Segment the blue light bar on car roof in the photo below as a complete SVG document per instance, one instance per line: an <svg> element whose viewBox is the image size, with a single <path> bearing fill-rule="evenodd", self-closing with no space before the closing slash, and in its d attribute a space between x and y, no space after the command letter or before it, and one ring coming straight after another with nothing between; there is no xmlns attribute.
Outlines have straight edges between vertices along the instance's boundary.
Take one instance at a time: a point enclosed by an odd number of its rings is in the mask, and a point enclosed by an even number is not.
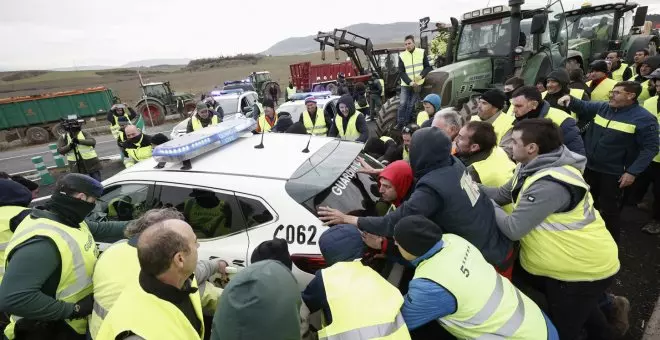
<svg viewBox="0 0 660 340"><path fill-rule="evenodd" d="M318 99L326 98L332 96L332 92L328 91L323 91L319 92L308 92L296 93L290 96L289 95L289 100L303 100L307 98L312 96Z"/></svg>
<svg viewBox="0 0 660 340"><path fill-rule="evenodd" d="M242 89L230 89L226 90L215 90L210 93L212 97L213 96L220 96L230 94L241 94L245 91Z"/></svg>
<svg viewBox="0 0 660 340"><path fill-rule="evenodd" d="M152 153L153 158L158 162L180 162L191 159L224 145L226 145L236 140L243 134L254 130L257 124L256 121L250 118L237 118L220 123L215 126L207 127L197 131L190 133L179 138L160 145L155 148Z"/></svg>

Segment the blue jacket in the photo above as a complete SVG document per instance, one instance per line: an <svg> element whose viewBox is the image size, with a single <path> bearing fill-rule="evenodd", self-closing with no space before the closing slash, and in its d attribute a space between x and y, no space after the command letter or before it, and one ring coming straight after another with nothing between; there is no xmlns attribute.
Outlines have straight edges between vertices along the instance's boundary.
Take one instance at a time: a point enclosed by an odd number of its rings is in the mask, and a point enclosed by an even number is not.
<svg viewBox="0 0 660 340"><path fill-rule="evenodd" d="M579 128L577 127L575 119L566 119L560 126L562 132L564 145L571 151L577 153L581 155L586 155L584 143L580 134ZM551 107L547 101L543 101L541 110L539 118L545 118Z"/></svg>
<svg viewBox="0 0 660 340"><path fill-rule="evenodd" d="M611 108L608 103L600 102L586 102L572 97L570 102L569 109L578 115L579 120L593 121L585 133L587 164L587 168L595 171L613 175L621 175L625 172L634 175L638 175L644 172L658 152L659 143L657 118L636 103L624 108Z"/></svg>
<svg viewBox="0 0 660 340"><path fill-rule="evenodd" d="M405 201L394 211L382 217L358 217L358 227L369 233L382 236L392 236L395 224L405 216L416 215L425 216L442 228L444 232L458 235L466 239L480 250L488 262L494 265L502 265L513 243L500 230L496 223L493 205L485 194L481 193L471 180L464 165L456 158L450 155L451 142L441 129L433 127L419 129L413 136L410 147L410 164L418 181L409 199Z"/></svg>
<svg viewBox="0 0 660 340"><path fill-rule="evenodd" d="M427 279L418 278L410 281L408 293L404 297L404 304L401 310L404 319L409 330L413 330L427 323L449 315L455 313L457 309L457 301L453 294L437 283ZM412 261L412 265L417 266L422 262L432 257L442 250L444 246L442 239L433 247L423 255ZM547 316L543 313L548 330L548 340L558 340L559 337L556 329Z"/></svg>

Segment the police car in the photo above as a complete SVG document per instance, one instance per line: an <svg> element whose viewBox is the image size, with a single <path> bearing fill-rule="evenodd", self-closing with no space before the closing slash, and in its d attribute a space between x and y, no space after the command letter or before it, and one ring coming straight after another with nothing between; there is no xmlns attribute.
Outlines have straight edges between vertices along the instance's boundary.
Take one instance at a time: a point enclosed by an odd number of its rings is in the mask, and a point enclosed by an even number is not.
<svg viewBox="0 0 660 340"><path fill-rule="evenodd" d="M321 92L312 92L296 93L289 98L290 100L282 104L276 109L276 113L287 112L291 115L293 122L297 122L301 114L306 110L305 99L309 97L314 97L317 103L317 107L322 110L329 110L331 111L333 118L336 112L336 108L337 100L341 97L334 95L328 91Z"/></svg>
<svg viewBox="0 0 660 340"><path fill-rule="evenodd" d="M360 166L357 157L363 157L375 169L383 166L362 152L362 144L332 138L303 135L275 133L256 135L250 133L256 126L254 119L238 118L185 135L157 147L153 150L153 159L143 161L102 182L105 190L92 215L97 219L118 220L132 220L151 208L171 207L181 211L198 236L200 259L221 258L239 270L249 265L252 252L263 241L279 238L287 241L294 266L293 272L302 290L317 271L325 266L318 244L319 237L327 229L315 214L319 206L329 206L359 216L374 214L377 197L376 181L369 176L357 172Z"/></svg>
<svg viewBox="0 0 660 340"><path fill-rule="evenodd" d="M219 107L222 108L224 115L224 120L230 120L243 115L252 111L253 105L257 102L258 98L257 92L251 91L245 91L241 89L231 89L229 90L215 90L209 93L211 95L218 105L214 108L217 112ZM174 126L169 137L172 139L178 138L186 134L187 125L190 118L186 118L186 119ZM196 113L196 109L192 114L194 116Z"/></svg>

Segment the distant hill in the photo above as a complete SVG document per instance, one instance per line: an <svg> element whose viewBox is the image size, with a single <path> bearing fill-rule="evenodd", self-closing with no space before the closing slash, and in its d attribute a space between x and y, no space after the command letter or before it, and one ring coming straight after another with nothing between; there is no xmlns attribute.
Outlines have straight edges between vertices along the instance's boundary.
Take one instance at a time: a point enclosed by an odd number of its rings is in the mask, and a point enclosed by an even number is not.
<svg viewBox="0 0 660 340"><path fill-rule="evenodd" d="M187 65L192 59L148 59L150 60L145 60L130 62L119 67L122 68L128 68L147 67L167 65Z"/></svg>
<svg viewBox="0 0 660 340"><path fill-rule="evenodd" d="M117 68L112 66L93 65L89 65L87 66L82 66L68 67L49 69L52 71L84 71L103 70Z"/></svg>
<svg viewBox="0 0 660 340"><path fill-rule="evenodd" d="M387 24L374 24L362 23L349 26L344 29L365 37L370 38L374 44L385 44L397 42L403 44L403 38L409 34L419 35L419 23L415 22L398 22ZM319 51L319 44L312 39L316 36L311 35L304 37L295 37L282 40L261 53L268 55L289 55L310 53Z"/></svg>

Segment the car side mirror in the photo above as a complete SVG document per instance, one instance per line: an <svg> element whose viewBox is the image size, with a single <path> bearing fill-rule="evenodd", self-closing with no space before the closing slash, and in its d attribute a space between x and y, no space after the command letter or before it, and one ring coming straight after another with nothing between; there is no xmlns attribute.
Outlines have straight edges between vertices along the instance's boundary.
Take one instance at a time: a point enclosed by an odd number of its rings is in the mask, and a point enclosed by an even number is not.
<svg viewBox="0 0 660 340"><path fill-rule="evenodd" d="M535 35L545 33L547 24L548 17L547 14L538 14L533 17L531 25L530 34Z"/></svg>
<svg viewBox="0 0 660 340"><path fill-rule="evenodd" d="M645 25L646 18L648 9L648 6L642 6L637 8L635 12L635 16L633 22L633 27L640 27Z"/></svg>

